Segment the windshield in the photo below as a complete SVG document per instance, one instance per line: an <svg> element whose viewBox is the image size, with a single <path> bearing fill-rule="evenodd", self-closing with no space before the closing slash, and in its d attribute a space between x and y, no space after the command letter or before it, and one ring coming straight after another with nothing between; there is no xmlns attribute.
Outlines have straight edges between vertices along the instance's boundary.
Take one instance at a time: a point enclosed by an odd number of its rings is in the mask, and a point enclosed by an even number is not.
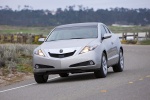
<svg viewBox="0 0 150 100"><path fill-rule="evenodd" d="M46 41L53 41L62 40L77 39L82 39L93 38L97 38L98 36L98 31L96 26L83 26L85 27L81 26L83 27L74 27L60 28L56 28L47 39Z"/></svg>

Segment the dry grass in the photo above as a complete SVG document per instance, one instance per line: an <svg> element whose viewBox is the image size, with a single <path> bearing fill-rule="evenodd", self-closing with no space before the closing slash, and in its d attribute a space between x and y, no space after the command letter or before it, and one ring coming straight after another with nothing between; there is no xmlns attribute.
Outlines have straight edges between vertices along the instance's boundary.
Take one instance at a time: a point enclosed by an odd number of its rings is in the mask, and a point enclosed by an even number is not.
<svg viewBox="0 0 150 100"><path fill-rule="evenodd" d="M140 44L143 45L150 45L150 39L146 40L140 41Z"/></svg>
<svg viewBox="0 0 150 100"><path fill-rule="evenodd" d="M32 54L35 47L36 49L37 45L21 44L0 44L0 67L4 69L5 72L3 72L5 76L6 75L12 73L16 71L27 72L32 72Z"/></svg>
<svg viewBox="0 0 150 100"><path fill-rule="evenodd" d="M15 26L1 25L0 26L0 34L10 34L23 33L23 34L30 33L38 35L39 34L46 35L46 37L49 33L54 27L53 26L45 27L29 27Z"/></svg>
<svg viewBox="0 0 150 100"><path fill-rule="evenodd" d="M121 40L121 43L124 44L137 44L137 41L135 40Z"/></svg>
<svg viewBox="0 0 150 100"><path fill-rule="evenodd" d="M21 44L0 44L0 87L3 86L11 84L17 82L27 79L29 79L33 77L31 71L32 73L32 53L35 47L36 49L37 45Z"/></svg>

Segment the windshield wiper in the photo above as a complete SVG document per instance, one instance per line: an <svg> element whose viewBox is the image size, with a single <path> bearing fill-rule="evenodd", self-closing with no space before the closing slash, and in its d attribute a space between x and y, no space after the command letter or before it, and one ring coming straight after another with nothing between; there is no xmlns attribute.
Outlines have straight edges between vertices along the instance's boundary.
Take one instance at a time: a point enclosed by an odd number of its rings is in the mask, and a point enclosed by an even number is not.
<svg viewBox="0 0 150 100"><path fill-rule="evenodd" d="M61 40L65 40L76 39L86 39L84 38L70 38L68 39L58 39ZM57 40L49 40L52 41L59 41Z"/></svg>
<svg viewBox="0 0 150 100"><path fill-rule="evenodd" d="M65 39L60 39L56 40L49 40L52 41L56 41L63 40Z"/></svg>
<svg viewBox="0 0 150 100"><path fill-rule="evenodd" d="M55 40L49 40L52 41L57 41Z"/></svg>
<svg viewBox="0 0 150 100"><path fill-rule="evenodd" d="M84 38L68 38L71 39L86 39Z"/></svg>

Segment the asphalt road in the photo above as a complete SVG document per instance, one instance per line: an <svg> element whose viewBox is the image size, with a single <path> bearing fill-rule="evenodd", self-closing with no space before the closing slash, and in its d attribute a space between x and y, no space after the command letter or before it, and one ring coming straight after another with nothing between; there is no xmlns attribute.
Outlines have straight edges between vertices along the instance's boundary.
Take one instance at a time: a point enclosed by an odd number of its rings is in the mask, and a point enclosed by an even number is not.
<svg viewBox="0 0 150 100"><path fill-rule="evenodd" d="M124 45L125 67L125 68L124 72L116 73L113 72L111 68L109 68L109 72L107 78L101 78L99 79L95 78L93 73L75 74L70 76L66 78L61 78L57 76L59 75L51 75L50 74L48 83L44 84L36 84L33 79L24 81L22 82L0 88L0 100L150 100L150 46L138 46Z"/></svg>

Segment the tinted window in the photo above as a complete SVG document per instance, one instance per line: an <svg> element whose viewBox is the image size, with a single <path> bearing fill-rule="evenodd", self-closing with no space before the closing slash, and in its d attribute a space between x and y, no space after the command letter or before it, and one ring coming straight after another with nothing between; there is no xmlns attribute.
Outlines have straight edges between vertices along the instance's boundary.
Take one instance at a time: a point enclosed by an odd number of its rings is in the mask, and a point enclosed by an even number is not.
<svg viewBox="0 0 150 100"><path fill-rule="evenodd" d="M47 41L52 41L61 40L76 39L82 39L93 38L97 38L98 36L98 31L96 26L86 26L82 27L72 27L60 28L56 28L51 34L48 38Z"/></svg>
<svg viewBox="0 0 150 100"><path fill-rule="evenodd" d="M106 27L105 26L105 31L106 29L107 33L111 33L109 29Z"/></svg>
<svg viewBox="0 0 150 100"><path fill-rule="evenodd" d="M106 31L106 33L110 33L109 32L106 27L104 27Z"/></svg>
<svg viewBox="0 0 150 100"><path fill-rule="evenodd" d="M104 35L105 33L106 35L106 31L104 27L105 26L101 26L101 32L103 37Z"/></svg>
<svg viewBox="0 0 150 100"><path fill-rule="evenodd" d="M111 33L111 31L106 27L109 33Z"/></svg>

